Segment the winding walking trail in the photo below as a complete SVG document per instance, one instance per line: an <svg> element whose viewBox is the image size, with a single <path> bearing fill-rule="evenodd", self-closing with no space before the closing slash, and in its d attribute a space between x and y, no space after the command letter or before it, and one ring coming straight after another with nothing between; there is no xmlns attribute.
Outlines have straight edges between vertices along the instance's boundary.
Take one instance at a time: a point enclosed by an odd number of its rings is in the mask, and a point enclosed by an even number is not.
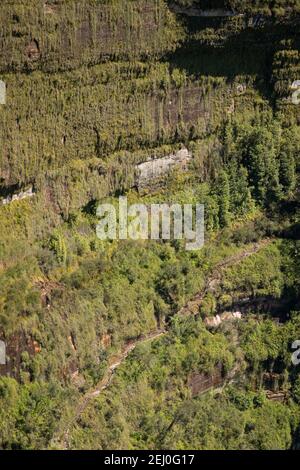
<svg viewBox="0 0 300 470"><path fill-rule="evenodd" d="M259 242L252 244L247 250L243 250L242 252L227 258L216 265L207 280L204 287L201 292L195 295L177 314L182 315L196 315L199 313L199 309L207 293L212 291L219 285L222 280L222 273L225 269L235 265L254 254L258 253L261 249L269 245L272 241L272 239L267 238L263 239Z"/></svg>
<svg viewBox="0 0 300 470"><path fill-rule="evenodd" d="M146 335L133 340L126 344L120 353L110 358L109 366L105 375L95 388L88 390L79 402L74 416L69 424L67 429L63 433L61 441L63 449L69 449L69 439L71 430L85 410L91 400L98 397L101 393L109 387L113 379L116 370L121 366L128 356L139 344L143 344L154 340L167 334L168 329L159 329ZM251 245L248 249L227 258L216 265L208 278L202 291L194 296L182 309L177 312L177 315L198 315L201 304L206 294L217 286L221 282L223 270L234 265L255 254L272 242L272 240L267 238Z"/></svg>
<svg viewBox="0 0 300 470"><path fill-rule="evenodd" d="M109 366L105 375L95 388L86 392L80 401L76 409L75 415L72 419L63 435L63 449L69 449L69 436L71 430L87 407L91 399L98 397L102 391L106 390L110 385L116 370L125 360L132 351L140 344L144 344L160 337L166 334L166 330L161 329L150 333L126 344L122 351L117 355L110 357Z"/></svg>

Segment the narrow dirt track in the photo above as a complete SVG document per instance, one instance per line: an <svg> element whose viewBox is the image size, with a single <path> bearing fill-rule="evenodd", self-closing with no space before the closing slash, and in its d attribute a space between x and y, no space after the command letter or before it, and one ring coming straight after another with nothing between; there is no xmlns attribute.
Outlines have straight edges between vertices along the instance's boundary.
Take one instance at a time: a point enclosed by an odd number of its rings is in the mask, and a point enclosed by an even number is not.
<svg viewBox="0 0 300 470"><path fill-rule="evenodd" d="M101 393L103 391L107 389L111 383L116 370L124 361L128 356L136 347L137 345L146 343L154 340L166 334L168 332L165 330L158 330L149 334L141 337L136 340L129 343L124 347L121 353L111 358L106 374L93 390L89 390L82 398L79 403L77 407L75 415L64 434L63 441L64 443L63 448L68 450L69 446L69 436L71 428L74 426L88 405L91 399L98 397Z"/></svg>
<svg viewBox="0 0 300 470"><path fill-rule="evenodd" d="M131 352L135 349L137 345L146 343L154 340L167 334L168 330L158 330L135 340L127 344L119 354L111 358L107 372L103 378L94 389L87 391L80 401L77 407L75 416L69 424L67 429L64 433L61 442L63 442L63 449L69 449L69 442L70 432L72 428L76 423L92 399L99 397L100 394L109 387L113 379L115 372L123 363ZM224 260L216 265L201 292L194 296L182 309L177 312L178 315L198 315L201 304L205 296L210 289L215 287L222 281L222 271L227 268L233 266L238 263L256 253L271 243L272 239L264 239L259 242L254 244L246 250Z"/></svg>
<svg viewBox="0 0 300 470"><path fill-rule="evenodd" d="M202 291L194 296L177 314L182 315L191 315L189 314L197 315L199 312L199 308L206 294L210 291L216 288L222 280L222 274L223 270L227 268L235 265L239 263L245 259L258 252L263 248L270 244L273 241L270 239L264 239L259 242L254 244L246 250L233 256L226 259L216 265L211 274L208 278Z"/></svg>

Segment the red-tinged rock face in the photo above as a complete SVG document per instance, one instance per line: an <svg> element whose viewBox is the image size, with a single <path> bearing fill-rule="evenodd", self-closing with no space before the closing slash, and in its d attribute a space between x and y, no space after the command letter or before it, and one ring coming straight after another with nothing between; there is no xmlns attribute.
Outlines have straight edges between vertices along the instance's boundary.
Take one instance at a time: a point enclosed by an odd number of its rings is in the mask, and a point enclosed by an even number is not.
<svg viewBox="0 0 300 470"><path fill-rule="evenodd" d="M59 5L46 2L45 1L44 8L44 14L47 15L53 15L57 13L58 13L59 9Z"/></svg>
<svg viewBox="0 0 300 470"><path fill-rule="evenodd" d="M25 52L27 56L31 61L35 61L39 59L40 58L40 54L39 45L37 41L36 40L32 40L28 45L25 50Z"/></svg>
<svg viewBox="0 0 300 470"><path fill-rule="evenodd" d="M194 397L202 393L204 393L212 389L223 385L225 379L222 372L222 365L216 367L214 371L210 374L201 373L197 372L193 372L188 379L188 386L190 387L193 398Z"/></svg>
<svg viewBox="0 0 300 470"><path fill-rule="evenodd" d="M23 331L19 331L8 338L4 338L2 334L1 339L5 342L6 348L6 363L1 365L0 366L0 376L10 376L14 378L19 379L22 360L22 353L27 352L30 356L34 356L41 352L41 346L32 337L28 335Z"/></svg>
<svg viewBox="0 0 300 470"><path fill-rule="evenodd" d="M104 349L106 349L110 347L111 345L111 335L107 334L103 335L103 336L101 340L101 344Z"/></svg>

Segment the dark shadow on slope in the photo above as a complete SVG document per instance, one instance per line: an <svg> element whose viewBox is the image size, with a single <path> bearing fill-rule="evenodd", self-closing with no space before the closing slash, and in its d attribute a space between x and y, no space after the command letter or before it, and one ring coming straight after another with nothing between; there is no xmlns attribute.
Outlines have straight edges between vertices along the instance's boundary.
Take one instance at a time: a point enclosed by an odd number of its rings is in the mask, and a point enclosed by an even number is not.
<svg viewBox="0 0 300 470"><path fill-rule="evenodd" d="M272 90L270 86L274 53L279 47L280 41L285 38L299 39L300 29L298 25L291 26L286 24L270 25L256 29L252 28L247 28L235 34L230 35L225 39L219 40L217 33L211 44L204 44L203 40L199 38L199 33L203 32L208 26L212 29L212 21L192 18L184 18L184 22L191 38L174 52L165 57L173 69L177 68L185 71L188 76L199 76L226 77L230 80L239 75L250 75L258 78L258 89L267 99L272 100ZM222 23L218 20L213 20L214 28Z"/></svg>

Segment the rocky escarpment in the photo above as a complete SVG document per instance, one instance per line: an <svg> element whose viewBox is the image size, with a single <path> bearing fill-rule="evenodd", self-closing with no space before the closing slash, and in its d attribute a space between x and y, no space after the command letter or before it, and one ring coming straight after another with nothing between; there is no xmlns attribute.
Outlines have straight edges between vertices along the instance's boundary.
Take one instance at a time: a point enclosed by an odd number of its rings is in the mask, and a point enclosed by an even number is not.
<svg viewBox="0 0 300 470"><path fill-rule="evenodd" d="M4 334L0 333L0 339L3 346L2 350L5 354L4 360L0 361L0 376L9 376L20 380L20 376L22 372L22 369L29 357L33 357L37 354L41 352L41 347L35 339L23 330L15 333L8 338L4 338Z"/></svg>
<svg viewBox="0 0 300 470"><path fill-rule="evenodd" d="M205 373L193 372L189 375L188 380L188 386L190 387L192 396L195 397L204 393L212 389L217 388L223 386L226 380L226 375L223 370L222 365L218 365L211 373Z"/></svg>
<svg viewBox="0 0 300 470"><path fill-rule="evenodd" d="M1 199L1 196L0 199L0 205L6 205L12 203L10 202L18 201L26 199L31 198L34 196L34 191L32 186L31 186L25 190L15 193L13 193L4 198Z"/></svg>
<svg viewBox="0 0 300 470"><path fill-rule="evenodd" d="M46 198L63 207L79 207L95 197L103 196L109 192L107 186L121 189L131 186L133 169L137 162L131 154L145 148L152 149L158 146L193 141L210 135L233 116L243 116L245 112L269 105L270 96L264 96L264 85L269 83L271 70L266 67L267 56L271 59L279 34L277 30L264 31L269 49L263 53L247 34L243 35L233 29L237 36L234 47L230 45L209 50L197 40L198 34L207 31L206 18L199 18L196 27L184 20L181 15L171 11L172 2L135 0L131 2L116 0L112 3L83 0L72 2L35 0L36 8L29 7L27 1L4 1L1 12L4 28L0 37L0 71L7 90L6 105L0 107L0 190L15 185L23 187L33 183L39 192L43 189ZM274 86L276 93L282 82L282 67L276 59L274 63ZM123 173L110 168L114 152L125 152L119 158ZM153 63L141 62L150 57L160 60ZM109 175L109 181L103 182L103 174ZM187 53L182 44L186 44L191 52ZM284 87L288 86L289 80L284 77ZM295 105L290 114L298 114ZM245 58L244 65L240 65L241 56ZM291 80L297 80L294 69ZM213 53L213 66L210 58Z"/></svg>
<svg viewBox="0 0 300 470"><path fill-rule="evenodd" d="M180 150L174 154L165 157L153 159L147 161L138 165L137 165L136 169L138 174L136 183L139 190L140 191L146 190L148 187L152 188L156 181L158 184L160 180L169 174L172 170L177 169L184 171L188 169L188 165L192 158L188 150L184 148L185 149Z"/></svg>
<svg viewBox="0 0 300 470"><path fill-rule="evenodd" d="M112 59L124 57L133 59L160 54L174 48L182 34L172 15L162 0L147 1L143 0L137 0L129 2L125 0L116 0L112 2L88 0L65 1L61 0L33 0L29 2L25 0L14 1L4 0L1 5L0 20L3 29L0 38L0 72L12 70L32 70L36 69L51 70L74 68L84 64L93 64Z"/></svg>
<svg viewBox="0 0 300 470"><path fill-rule="evenodd" d="M100 166L111 153L122 150L135 150L141 147L154 147L158 144L171 143L185 139L203 137L210 133L233 112L237 113L248 106L249 96L245 93L241 95L238 90L239 82L226 83L225 78L212 78L188 79L183 71L172 72L167 65L159 64L153 65L137 64L111 64L96 66L84 71L80 70L66 74L44 75L34 73L29 76L19 75L5 75L7 86L7 104L0 109L0 134L3 144L0 151L0 176L3 186L15 184L28 184L47 173L58 171L62 175L69 162L77 162L72 166L79 168L88 160L96 157Z"/></svg>

